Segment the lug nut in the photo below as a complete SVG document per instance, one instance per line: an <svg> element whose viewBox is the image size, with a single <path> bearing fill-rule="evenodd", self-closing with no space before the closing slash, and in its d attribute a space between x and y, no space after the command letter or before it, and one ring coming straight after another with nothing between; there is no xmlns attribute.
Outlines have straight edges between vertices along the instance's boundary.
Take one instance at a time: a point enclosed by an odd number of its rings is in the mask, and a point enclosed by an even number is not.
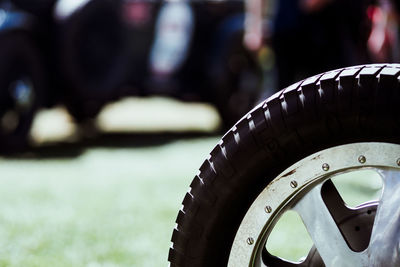
<svg viewBox="0 0 400 267"><path fill-rule="evenodd" d="M272 208L270 206L266 206L265 209L266 214L267 213L271 213L272 212Z"/></svg>
<svg viewBox="0 0 400 267"><path fill-rule="evenodd" d="M322 165L322 169L325 171L328 171L330 167L327 163L325 163Z"/></svg>

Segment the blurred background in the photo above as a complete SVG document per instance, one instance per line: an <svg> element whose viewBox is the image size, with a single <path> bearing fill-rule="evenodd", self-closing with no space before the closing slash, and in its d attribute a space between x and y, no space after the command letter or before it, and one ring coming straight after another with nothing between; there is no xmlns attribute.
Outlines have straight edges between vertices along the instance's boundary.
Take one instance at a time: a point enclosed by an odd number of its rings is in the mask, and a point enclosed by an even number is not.
<svg viewBox="0 0 400 267"><path fill-rule="evenodd" d="M329 0L165 1L125 0L0 0L0 266L158 266L166 264L170 237L181 201L196 171L223 133L255 105L277 91L303 78L335 68L367 63L398 62L398 1L374 0ZM374 194L376 190L375 184L363 191Z"/></svg>

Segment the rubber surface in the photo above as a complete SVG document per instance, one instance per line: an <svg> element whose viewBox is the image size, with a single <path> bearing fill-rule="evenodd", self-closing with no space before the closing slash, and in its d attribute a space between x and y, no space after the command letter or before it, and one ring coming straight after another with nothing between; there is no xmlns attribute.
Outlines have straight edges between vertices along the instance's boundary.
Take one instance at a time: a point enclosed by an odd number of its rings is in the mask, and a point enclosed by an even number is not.
<svg viewBox="0 0 400 267"><path fill-rule="evenodd" d="M126 73L129 60L127 56L126 34L125 29L119 14L121 11L121 1L103 0L92 0L65 17L56 17L56 26L58 42L57 49L60 71L65 81L66 106L74 117L79 121L87 117L95 117L100 110L103 104L118 95L118 90L126 77Z"/></svg>
<svg viewBox="0 0 400 267"><path fill-rule="evenodd" d="M169 255L170 266L226 266L232 242L242 218L255 198L268 183L288 166L310 154L332 146L349 143L371 141L400 143L400 90L399 86L400 64L380 64L358 66L340 69L317 75L299 82L277 93L260 104L243 117L236 125L225 134L202 165L183 201L183 205L176 219L176 226L172 235L172 244Z"/></svg>

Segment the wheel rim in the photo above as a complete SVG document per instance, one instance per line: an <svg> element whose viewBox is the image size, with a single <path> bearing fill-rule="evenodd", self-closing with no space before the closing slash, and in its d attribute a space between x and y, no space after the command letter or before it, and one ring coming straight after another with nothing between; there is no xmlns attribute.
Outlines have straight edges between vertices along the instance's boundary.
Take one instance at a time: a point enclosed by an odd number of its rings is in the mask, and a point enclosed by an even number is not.
<svg viewBox="0 0 400 267"><path fill-rule="evenodd" d="M357 143L335 147L321 151L301 160L290 167L273 180L266 187L252 204L241 223L233 243L228 263L228 267L252 266L398 266L400 262L400 223L398 219L400 215L400 146L395 144L379 143ZM300 262L290 262L270 255L266 249L266 243L275 223L282 213L290 209L296 211L300 216L314 244L307 257ZM362 169L371 169L377 172L381 178L383 185L382 193L378 201L365 203L353 209L347 208L330 179L340 174L361 170ZM348 222L365 225L368 230L368 234L353 233L345 230Z"/></svg>

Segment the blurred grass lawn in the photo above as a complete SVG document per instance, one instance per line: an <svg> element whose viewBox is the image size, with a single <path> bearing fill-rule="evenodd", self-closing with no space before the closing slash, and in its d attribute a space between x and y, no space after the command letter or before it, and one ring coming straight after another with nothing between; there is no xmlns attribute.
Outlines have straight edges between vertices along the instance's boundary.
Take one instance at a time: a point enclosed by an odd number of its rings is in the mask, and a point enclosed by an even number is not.
<svg viewBox="0 0 400 267"><path fill-rule="evenodd" d="M166 266L171 234L175 224L175 219L185 193L199 167L219 138L206 137L182 139L146 146L89 147L77 157L41 158L0 158L0 266L86 266L90 267L135 266L145 267ZM169 131L193 130L207 132L218 126L218 115L207 106L183 104L170 100L155 98L146 100L130 99L108 106L105 113L100 114L97 123L105 132L136 131ZM38 144L69 137L76 137L76 127L61 108L49 112L40 113L32 131L33 136ZM301 231L290 216L281 222L279 232L271 237L272 253L290 259L297 259L305 253L299 247L308 237L297 234ZM376 192L376 184L366 185L355 180L343 183L339 186L353 199L368 198Z"/></svg>
<svg viewBox="0 0 400 267"><path fill-rule="evenodd" d="M196 171L208 153L217 142L216 138L203 138L195 140L183 140L160 146L154 147L119 149L92 148L77 158L61 160L0 160L0 266L163 266L167 265L167 255L175 219L184 195Z"/></svg>
<svg viewBox="0 0 400 267"><path fill-rule="evenodd" d="M148 146L112 147L90 147L77 157L45 158L0 158L0 266L91 266L138 266L142 267L167 266L167 259L171 236L177 214L189 185L201 164L218 140L218 136L177 140ZM123 108L113 105L106 108L112 110L102 114L99 119L106 131L130 131L129 127L138 127L138 131L167 131L193 130L202 131L199 126L207 132L218 117L215 112L204 106L183 104L170 100L154 98L149 100L129 99L121 102ZM50 112L46 111L41 113L35 123L33 133L39 144L74 136L75 127L65 113L58 108ZM134 105L130 108L127 102Z"/></svg>

